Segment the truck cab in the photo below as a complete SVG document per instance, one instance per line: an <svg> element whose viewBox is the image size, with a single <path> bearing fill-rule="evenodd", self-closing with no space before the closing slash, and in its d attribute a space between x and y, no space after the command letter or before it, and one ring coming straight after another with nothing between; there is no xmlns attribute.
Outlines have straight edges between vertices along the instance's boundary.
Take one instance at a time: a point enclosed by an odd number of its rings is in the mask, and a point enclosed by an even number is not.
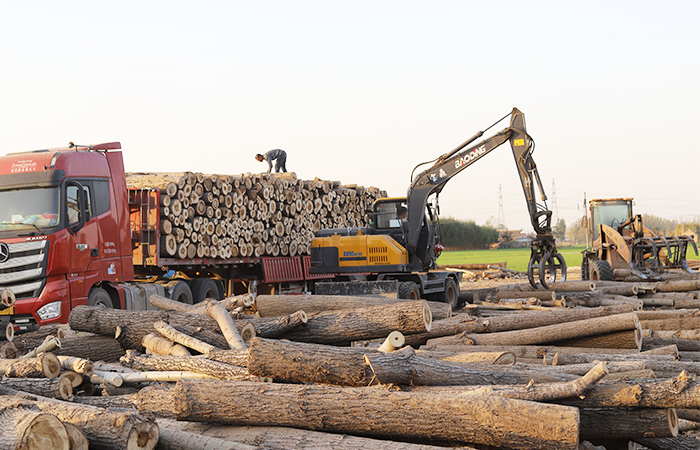
<svg viewBox="0 0 700 450"><path fill-rule="evenodd" d="M109 152L105 150L122 148L118 142L96 146L78 146L9 154L0 158L0 283L0 290L10 289L16 298L15 305L0 312L0 320L13 322L16 331L30 331L48 323L66 323L70 309L81 304L120 306L120 295L110 284L133 279L133 269L130 237L119 232L129 218L125 192L124 170L121 152Z"/></svg>

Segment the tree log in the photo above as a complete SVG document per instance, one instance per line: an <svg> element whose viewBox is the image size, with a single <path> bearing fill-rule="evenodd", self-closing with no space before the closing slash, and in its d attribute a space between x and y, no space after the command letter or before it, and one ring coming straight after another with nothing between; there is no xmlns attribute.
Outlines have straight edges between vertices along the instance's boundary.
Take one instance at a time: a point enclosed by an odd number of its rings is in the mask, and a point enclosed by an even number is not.
<svg viewBox="0 0 700 450"><path fill-rule="evenodd" d="M262 449L258 446L252 446L245 444L228 441L221 439L212 437L208 437L188 432L167 428L160 426L160 435L157 448L160 450L253 450Z"/></svg>
<svg viewBox="0 0 700 450"><path fill-rule="evenodd" d="M496 396L517 399L535 401L550 401L563 398L579 397L585 394L602 378L607 375L608 371L606 363L598 363L583 376L569 382L536 384L530 383L524 386L487 386L465 391L457 395L472 396L479 396L483 395L490 396Z"/></svg>
<svg viewBox="0 0 700 450"><path fill-rule="evenodd" d="M205 374L217 379L228 380L250 380L251 378L246 368L216 361L210 359L185 356L141 355L130 349L120 361L125 365L132 368L142 370L167 371L187 371Z"/></svg>
<svg viewBox="0 0 700 450"><path fill-rule="evenodd" d="M0 397L0 430L2 430L2 439L0 439L0 449L4 450L25 449L46 449L67 450L71 447L66 429L59 419L50 414L42 413L36 405L31 402L12 397Z"/></svg>
<svg viewBox="0 0 700 450"><path fill-rule="evenodd" d="M478 318L459 316L448 319L434 321L429 332L405 336L407 345L417 346L425 344L428 339L446 336L451 336L463 333L489 333L524 329L571 322L588 319L632 312L631 306L622 305L611 307L585 308L576 308L533 313L523 313L511 314L502 317L488 318Z"/></svg>
<svg viewBox="0 0 700 450"><path fill-rule="evenodd" d="M532 380L536 382L571 381L577 377L568 374L551 372L545 373L540 370L527 370L520 367L471 363L463 363L419 357L411 347L406 347L398 351L390 353L371 352L365 353L364 360L371 369L375 378L382 384L415 385L460 385L469 384L473 385L504 384L525 384Z"/></svg>
<svg viewBox="0 0 700 450"><path fill-rule="evenodd" d="M124 354L124 350L120 347L118 342L111 336L103 336L85 335L61 340L61 348L52 352L57 355L76 357L93 361L116 361Z"/></svg>
<svg viewBox="0 0 700 450"><path fill-rule="evenodd" d="M245 319L234 320L234 323L240 332L242 328L247 323L252 324L255 328L256 336L267 338L276 338L283 337L289 331L302 326L308 322L308 317L305 311L298 310L290 314L282 316Z"/></svg>
<svg viewBox="0 0 700 450"><path fill-rule="evenodd" d="M172 341L183 345L183 346L188 347L201 353L208 353L215 350L218 350L218 348L200 340L181 332L162 321L158 321L153 324L154 328L164 337Z"/></svg>
<svg viewBox="0 0 700 450"><path fill-rule="evenodd" d="M674 437L678 435L678 419L675 409L671 408L665 409L638 409L600 408L594 409L580 408L580 422L581 438L596 441L608 439L628 439L633 440L639 437L653 438Z"/></svg>
<svg viewBox="0 0 700 450"><path fill-rule="evenodd" d="M208 354L197 355L197 357L201 357L237 366L248 367L249 361L249 349L239 350L229 349L231 350L220 350L208 353Z"/></svg>
<svg viewBox="0 0 700 450"><path fill-rule="evenodd" d="M42 412L54 415L62 422L70 423L78 427L89 441L91 448L99 449L130 450L154 449L158 439L158 427L153 420L130 412L112 411L85 405L80 405L42 397L36 401L32 401ZM28 396L21 392L7 388L0 388L5 395ZM36 399L34 395L29 398Z"/></svg>
<svg viewBox="0 0 700 450"><path fill-rule="evenodd" d="M207 309L207 313L211 318L215 319L219 326L231 349L244 349L248 348L238 331L228 311L218 302L215 301L208 304Z"/></svg>
<svg viewBox="0 0 700 450"><path fill-rule="evenodd" d="M478 345L528 345L548 343L570 339L603 334L618 331L635 330L633 313L626 313L610 316L581 320L571 323L558 324L526 329L485 334L470 334L463 336ZM454 339L442 338L428 340L428 345L454 342Z"/></svg>
<svg viewBox="0 0 700 450"><path fill-rule="evenodd" d="M305 326L294 329L285 334L285 338L294 341L336 345L347 345L356 340L379 338L383 338L393 331L399 331L404 334L429 331L432 323L432 314L427 302L423 300L348 310L342 310L310 315Z"/></svg>
<svg viewBox="0 0 700 450"><path fill-rule="evenodd" d="M396 437L425 440L437 439L460 443L472 443L519 448L578 449L578 412L575 408L494 397L476 397L464 399L362 388L343 388L320 385L292 385L239 382L234 385L229 382L214 380L202 380L195 382L184 380L177 383L175 395L176 413L178 420L204 421L244 425L260 424L356 434L378 437ZM260 410L267 411L264 416L259 415Z"/></svg>
<svg viewBox="0 0 700 450"><path fill-rule="evenodd" d="M12 378L42 378L40 377L52 378L57 377L60 373L61 369L61 365L57 357L52 353L44 353L35 358L6 360L0 360L0 372L6 376Z"/></svg>
<svg viewBox="0 0 700 450"><path fill-rule="evenodd" d="M253 445L259 445L266 449L303 449L301 448L332 450L445 450L446 447L375 439L342 434L278 427L220 425L197 422L179 422L159 418L158 423L161 428L174 428L204 436L216 437L230 441ZM471 447L460 446L458 450L477 450Z"/></svg>
<svg viewBox="0 0 700 450"><path fill-rule="evenodd" d="M1 381L0 384L14 389L39 395L51 398L66 400L72 397L73 386L69 378L59 377L54 378L7 378Z"/></svg>
<svg viewBox="0 0 700 450"><path fill-rule="evenodd" d="M92 362L88 360L81 358L71 357L60 355L62 356L58 356L62 368L67 370L71 370L77 373L89 376L94 372L95 368Z"/></svg>
<svg viewBox="0 0 700 450"><path fill-rule="evenodd" d="M156 334L149 334L143 337L142 344L146 349L153 353L161 355L184 356L191 356L191 353L183 346L161 336Z"/></svg>

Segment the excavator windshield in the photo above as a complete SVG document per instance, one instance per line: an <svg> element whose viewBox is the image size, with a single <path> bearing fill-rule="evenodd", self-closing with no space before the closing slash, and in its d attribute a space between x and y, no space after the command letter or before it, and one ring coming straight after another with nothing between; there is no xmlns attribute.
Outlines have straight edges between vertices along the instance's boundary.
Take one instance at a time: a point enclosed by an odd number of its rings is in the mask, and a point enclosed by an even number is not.
<svg viewBox="0 0 700 450"><path fill-rule="evenodd" d="M615 228L623 223L632 216L632 199L609 199L605 200L591 200L590 205L591 210L593 239L596 240L599 234L599 224L604 224L609 226Z"/></svg>

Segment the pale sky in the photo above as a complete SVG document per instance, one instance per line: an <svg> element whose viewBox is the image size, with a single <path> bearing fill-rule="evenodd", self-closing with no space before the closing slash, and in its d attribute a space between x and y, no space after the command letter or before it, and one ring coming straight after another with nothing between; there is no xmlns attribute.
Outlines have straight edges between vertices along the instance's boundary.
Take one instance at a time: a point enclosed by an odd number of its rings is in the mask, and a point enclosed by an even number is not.
<svg viewBox="0 0 700 450"><path fill-rule="evenodd" d="M569 224L583 215L583 198L635 197L637 212L680 220L700 217L698 173L700 156L695 115L700 101L700 2L602 1L271 1L69 1L1 2L0 11L1 70L0 75L0 154L59 146L121 141L127 171L195 171L224 174L265 171L267 166L254 160L254 154L280 147L288 152L288 169L304 179L318 178L380 187L393 196L405 196L413 167L449 151L517 106L525 114L529 133L536 142L534 157L549 198L547 205ZM500 184L506 226L532 231L510 147L506 144L449 181L441 196L441 214L482 224L499 213ZM507 127L504 121L490 132Z"/></svg>

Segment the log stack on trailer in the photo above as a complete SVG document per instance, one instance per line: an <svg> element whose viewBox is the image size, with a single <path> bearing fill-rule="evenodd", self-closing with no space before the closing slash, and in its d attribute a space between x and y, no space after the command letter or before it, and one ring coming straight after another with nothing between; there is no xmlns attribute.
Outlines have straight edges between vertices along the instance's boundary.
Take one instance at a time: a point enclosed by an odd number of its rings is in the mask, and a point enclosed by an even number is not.
<svg viewBox="0 0 700 450"><path fill-rule="evenodd" d="M185 172L181 173L127 173L127 184L132 191L132 199L148 202L153 188L157 188L160 194L156 198L159 203L160 257L182 259L226 259L240 257L282 256L307 255L315 232L321 229L365 226L369 221L369 213L376 198L386 197L386 193L375 187L342 184L338 181L298 179L295 173L222 175ZM140 223L149 223L143 219L145 214L141 214ZM137 232L141 224L137 223Z"/></svg>
<svg viewBox="0 0 700 450"><path fill-rule="evenodd" d="M645 306L645 299L661 300L652 290L687 289L667 298L688 302L696 282L637 285L638 297L604 306L577 306L593 297L605 299L631 287L624 283L593 285L589 282L554 285L552 306L517 310L508 292L530 293L520 285L503 286L457 313L433 310L433 302L350 297L247 295L188 306L153 294L151 311L130 311L81 306L72 310L68 335L61 326L22 335L4 351L14 359L0 360L5 380L0 381L0 415L7 418L3 434L15 442L45 442L51 432L58 442L83 439L96 448L223 448L246 449L320 448L339 449L439 449L444 447L526 449L615 449L622 448L683 449L700 447L694 431L700 427L700 341L695 331L700 315L697 309L676 309L673 305ZM490 300L506 309L482 308Z"/></svg>

